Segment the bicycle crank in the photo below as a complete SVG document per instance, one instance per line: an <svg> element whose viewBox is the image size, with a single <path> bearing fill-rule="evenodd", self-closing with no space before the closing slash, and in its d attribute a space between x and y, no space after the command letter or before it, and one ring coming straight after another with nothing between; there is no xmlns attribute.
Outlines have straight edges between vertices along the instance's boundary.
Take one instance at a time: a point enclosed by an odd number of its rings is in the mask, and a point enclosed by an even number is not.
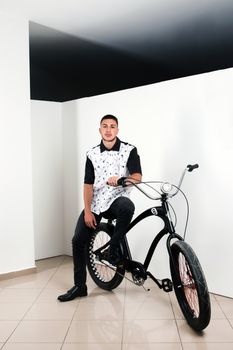
<svg viewBox="0 0 233 350"><path fill-rule="evenodd" d="M143 284L144 284L145 280L147 277L145 270L142 264L135 261L129 260L126 261L130 263L134 262L131 264L131 268L133 265L134 269L132 271L128 270L127 272L131 272L133 280L128 277L122 274L118 271L117 270L117 274L123 277L128 281L133 284L138 286L142 286L145 291L150 291L150 289L145 288ZM102 260L102 264L103 264L112 270L115 271L115 267L114 267L103 261ZM125 264L126 260L125 260L119 265L117 266L122 267L126 268ZM140 273L144 274L143 275L143 278L142 276Z"/></svg>
<svg viewBox="0 0 233 350"><path fill-rule="evenodd" d="M127 270L126 271L131 273L132 275L133 280L135 284L140 286L144 284L144 283L147 278L147 274L145 269L143 265L139 262L132 260L127 259L122 262L123 267Z"/></svg>

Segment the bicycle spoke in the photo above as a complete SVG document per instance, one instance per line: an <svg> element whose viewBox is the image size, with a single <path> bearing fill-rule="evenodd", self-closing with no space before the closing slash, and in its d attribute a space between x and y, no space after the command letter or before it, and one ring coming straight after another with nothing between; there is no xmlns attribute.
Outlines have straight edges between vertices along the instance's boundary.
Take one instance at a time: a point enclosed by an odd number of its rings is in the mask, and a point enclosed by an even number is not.
<svg viewBox="0 0 233 350"><path fill-rule="evenodd" d="M200 313L199 306L199 302L198 295L195 282L192 276L192 274L184 256L181 252L179 255L179 266L180 276L183 288L184 288L184 293L190 308L191 309L193 313L193 317L198 318Z"/></svg>
<svg viewBox="0 0 233 350"><path fill-rule="evenodd" d="M119 275L120 269L112 265L108 262L104 260L100 260L99 253L95 254L93 252L100 251L103 246L107 246L111 236L109 232L106 224L100 224L99 230L93 233L90 239L87 255L87 263L89 272L92 278L96 283L100 287L104 289L110 290L116 288L120 284L122 280L125 272L121 269L123 275Z"/></svg>

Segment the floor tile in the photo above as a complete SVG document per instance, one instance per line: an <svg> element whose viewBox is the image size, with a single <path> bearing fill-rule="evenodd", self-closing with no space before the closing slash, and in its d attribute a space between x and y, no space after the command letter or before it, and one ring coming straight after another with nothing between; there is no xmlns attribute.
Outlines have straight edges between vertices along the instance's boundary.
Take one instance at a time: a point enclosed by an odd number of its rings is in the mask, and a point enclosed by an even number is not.
<svg viewBox="0 0 233 350"><path fill-rule="evenodd" d="M73 272L69 271L64 273L65 272L60 272L58 271L51 277L46 286L46 288L63 288L66 290L70 289L73 285Z"/></svg>
<svg viewBox="0 0 233 350"><path fill-rule="evenodd" d="M41 288L45 287L51 277L54 273L55 271L46 270L38 273L34 273L29 275L17 277L13 279L9 280L9 282L7 286L7 288L17 288L15 289L22 288L30 288L34 289Z"/></svg>
<svg viewBox="0 0 233 350"><path fill-rule="evenodd" d="M52 289L59 288L63 290L63 293L65 293L65 292L73 287L73 283L71 278L67 279L63 278L53 278L47 283L46 288L50 288Z"/></svg>
<svg viewBox="0 0 233 350"><path fill-rule="evenodd" d="M56 274L67 272L65 273L73 275L73 262L71 261L67 263L63 263L59 265L61 266L57 267Z"/></svg>
<svg viewBox="0 0 233 350"><path fill-rule="evenodd" d="M8 342L13 343L26 343L30 342L41 343L39 342L46 343L61 343L64 339L66 333L70 323L69 321L60 321L54 320L52 321L22 321L17 328L10 338Z"/></svg>
<svg viewBox="0 0 233 350"><path fill-rule="evenodd" d="M57 257L46 259L37 260L36 263L37 270L40 271L44 269L55 268L57 268L66 262L66 257L62 256L59 256Z"/></svg>
<svg viewBox="0 0 233 350"><path fill-rule="evenodd" d="M84 298L80 299L80 304L81 302L94 303L105 303L107 302L116 303L116 308L117 306L117 305L121 305L124 303L125 295L125 289L123 288L117 288L116 290L110 291L106 291L101 289L97 287L90 292L88 289L88 298Z"/></svg>
<svg viewBox="0 0 233 350"><path fill-rule="evenodd" d="M7 343L3 348L2 350L60 350L62 345L62 343L52 344L46 343L48 344L38 343Z"/></svg>
<svg viewBox="0 0 233 350"><path fill-rule="evenodd" d="M212 293L209 293L210 298L211 302L212 300L216 300L216 295Z"/></svg>
<svg viewBox="0 0 233 350"><path fill-rule="evenodd" d="M179 320L177 322L182 342L205 343L217 342L220 343L233 342L233 329L230 325L228 321L229 320L221 319L217 319L215 320L211 320L211 321L207 328L201 333L197 333L191 329L185 321Z"/></svg>
<svg viewBox="0 0 233 350"><path fill-rule="evenodd" d="M134 321L127 321L124 323L123 336L123 343L140 343L165 342L180 342L177 329L176 324L174 320L136 320Z"/></svg>
<svg viewBox="0 0 233 350"><path fill-rule="evenodd" d="M96 288L100 288L97 285L88 274L87 277L87 285L89 290L95 289ZM115 289L113 290L115 291L119 289L120 288L125 288L125 281L123 280L119 286Z"/></svg>
<svg viewBox="0 0 233 350"><path fill-rule="evenodd" d="M122 350L162 350L182 350L182 348L181 344L175 343L145 343L135 344L131 343L133 344L123 344Z"/></svg>
<svg viewBox="0 0 233 350"><path fill-rule="evenodd" d="M170 305L169 294L162 291L157 288L152 288L148 291L146 291L142 288L134 286L126 289L125 302L126 303L141 303L146 301L147 302L168 302Z"/></svg>
<svg viewBox="0 0 233 350"><path fill-rule="evenodd" d="M5 342L9 337L17 326L18 325L18 321L0 321L0 342Z"/></svg>
<svg viewBox="0 0 233 350"><path fill-rule="evenodd" d="M25 320L71 320L73 316L77 306L77 304L73 303L62 303L58 301L55 303L38 303L34 304L24 317Z"/></svg>
<svg viewBox="0 0 233 350"><path fill-rule="evenodd" d="M214 294L215 299L220 302L227 302L232 303L233 302L233 298L221 296L221 295Z"/></svg>
<svg viewBox="0 0 233 350"><path fill-rule="evenodd" d="M1 303L0 306L0 320L21 320L27 311L30 307L31 304L29 303Z"/></svg>
<svg viewBox="0 0 233 350"><path fill-rule="evenodd" d="M147 320L156 319L173 319L174 317L170 302L169 301L163 302L157 302L153 301L155 302L151 302L133 303L133 302L125 304L124 315L124 319L128 320L133 319L149 319Z"/></svg>
<svg viewBox="0 0 233 350"><path fill-rule="evenodd" d="M55 273L55 275L60 275L65 274L70 275L68 276L72 278L72 282L73 280L74 274L74 270L73 263L69 263L71 264L67 264L63 265L63 264L59 267Z"/></svg>
<svg viewBox="0 0 233 350"><path fill-rule="evenodd" d="M56 302L57 304L57 297L62 294L66 293L67 290L63 288L46 288L48 287L44 288L37 298L35 302L35 303L39 303L44 302L44 303L49 302ZM78 299L77 299L76 299L71 302L78 301Z"/></svg>
<svg viewBox="0 0 233 350"><path fill-rule="evenodd" d="M116 344L120 342L122 337L122 321L100 321L102 322L96 321L91 321L72 321L71 325L68 332L65 342L72 343L72 342L85 343L99 343Z"/></svg>
<svg viewBox="0 0 233 350"><path fill-rule="evenodd" d="M215 299L217 299L217 303L218 303L221 309L227 318L232 318L233 320L233 299L229 298L219 297L219 296Z"/></svg>
<svg viewBox="0 0 233 350"><path fill-rule="evenodd" d="M31 289L27 288L25 289L21 288L17 289L11 288L5 288L0 294L0 303L10 302L13 303L18 303L23 302L21 303L33 302L38 296L41 292L41 289Z"/></svg>
<svg viewBox="0 0 233 350"><path fill-rule="evenodd" d="M233 348L233 343L188 343L190 344L186 343L188 344L183 344L183 350L221 350L232 350Z"/></svg>
<svg viewBox="0 0 233 350"><path fill-rule="evenodd" d="M233 299L217 295L210 294L212 311L211 323L202 334L198 334L189 327L183 317L174 292L166 293L158 288L151 279L145 280L144 289L124 280L119 287L110 292L100 289L88 275L87 279L88 293L88 298L77 298L67 303L60 303L57 299L58 295L63 294L72 287L73 279L73 263L71 257L62 256L43 260L36 263L38 272L10 279L0 282L0 350L137 350L141 349L152 350L233 350Z"/></svg>
<svg viewBox="0 0 233 350"><path fill-rule="evenodd" d="M7 287L9 283L9 280L11 279L7 279L3 280L0 280L0 286L1 290Z"/></svg>
<svg viewBox="0 0 233 350"><path fill-rule="evenodd" d="M80 302L78 306L74 316L74 320L121 320L123 319L123 315L124 309L123 305L118 305L114 303L110 303L108 300L107 302L97 303L84 303Z"/></svg>
<svg viewBox="0 0 233 350"><path fill-rule="evenodd" d="M211 303L211 319L225 319L226 317L226 316L223 311L223 310L219 304L216 300L212 300Z"/></svg>
<svg viewBox="0 0 233 350"><path fill-rule="evenodd" d="M171 302L174 315L175 315L175 319L182 319L180 320L184 319L184 317L181 310L177 300L174 292L170 293L169 294L170 302Z"/></svg>
<svg viewBox="0 0 233 350"><path fill-rule="evenodd" d="M77 343L72 343L68 344L68 343L63 345L62 350L101 350L121 350L121 344L107 344L101 343L97 344Z"/></svg>

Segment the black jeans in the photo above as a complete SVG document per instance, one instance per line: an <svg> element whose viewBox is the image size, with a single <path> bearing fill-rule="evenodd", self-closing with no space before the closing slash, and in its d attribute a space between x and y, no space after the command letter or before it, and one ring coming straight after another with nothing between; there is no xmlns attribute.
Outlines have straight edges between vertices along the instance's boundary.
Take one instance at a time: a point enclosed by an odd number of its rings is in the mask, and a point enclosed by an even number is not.
<svg viewBox="0 0 233 350"><path fill-rule="evenodd" d="M86 245L93 231L94 230L86 226L84 219L84 211L82 211L79 218L76 226L74 235L72 241L73 254L74 272L74 284L80 287L84 286L86 282ZM133 202L127 197L122 196L115 199L108 210L98 215L94 213L98 225L103 217L107 219L116 219L116 224L113 236L111 242L112 245L117 245L121 238L123 237L127 230L127 228L133 216L135 208Z"/></svg>

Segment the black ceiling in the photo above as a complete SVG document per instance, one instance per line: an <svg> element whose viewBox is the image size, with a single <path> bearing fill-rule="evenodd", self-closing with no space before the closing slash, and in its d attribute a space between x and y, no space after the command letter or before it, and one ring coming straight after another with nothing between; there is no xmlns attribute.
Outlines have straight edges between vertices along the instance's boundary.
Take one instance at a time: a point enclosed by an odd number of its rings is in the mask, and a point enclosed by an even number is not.
<svg viewBox="0 0 233 350"><path fill-rule="evenodd" d="M190 23L184 27L169 34L169 36L163 35L154 39L152 35L134 39L127 50L122 50L102 45L89 41L34 23L30 21L30 59L31 99L62 102L148 84L226 68L233 67L233 5L223 18L203 18Z"/></svg>

